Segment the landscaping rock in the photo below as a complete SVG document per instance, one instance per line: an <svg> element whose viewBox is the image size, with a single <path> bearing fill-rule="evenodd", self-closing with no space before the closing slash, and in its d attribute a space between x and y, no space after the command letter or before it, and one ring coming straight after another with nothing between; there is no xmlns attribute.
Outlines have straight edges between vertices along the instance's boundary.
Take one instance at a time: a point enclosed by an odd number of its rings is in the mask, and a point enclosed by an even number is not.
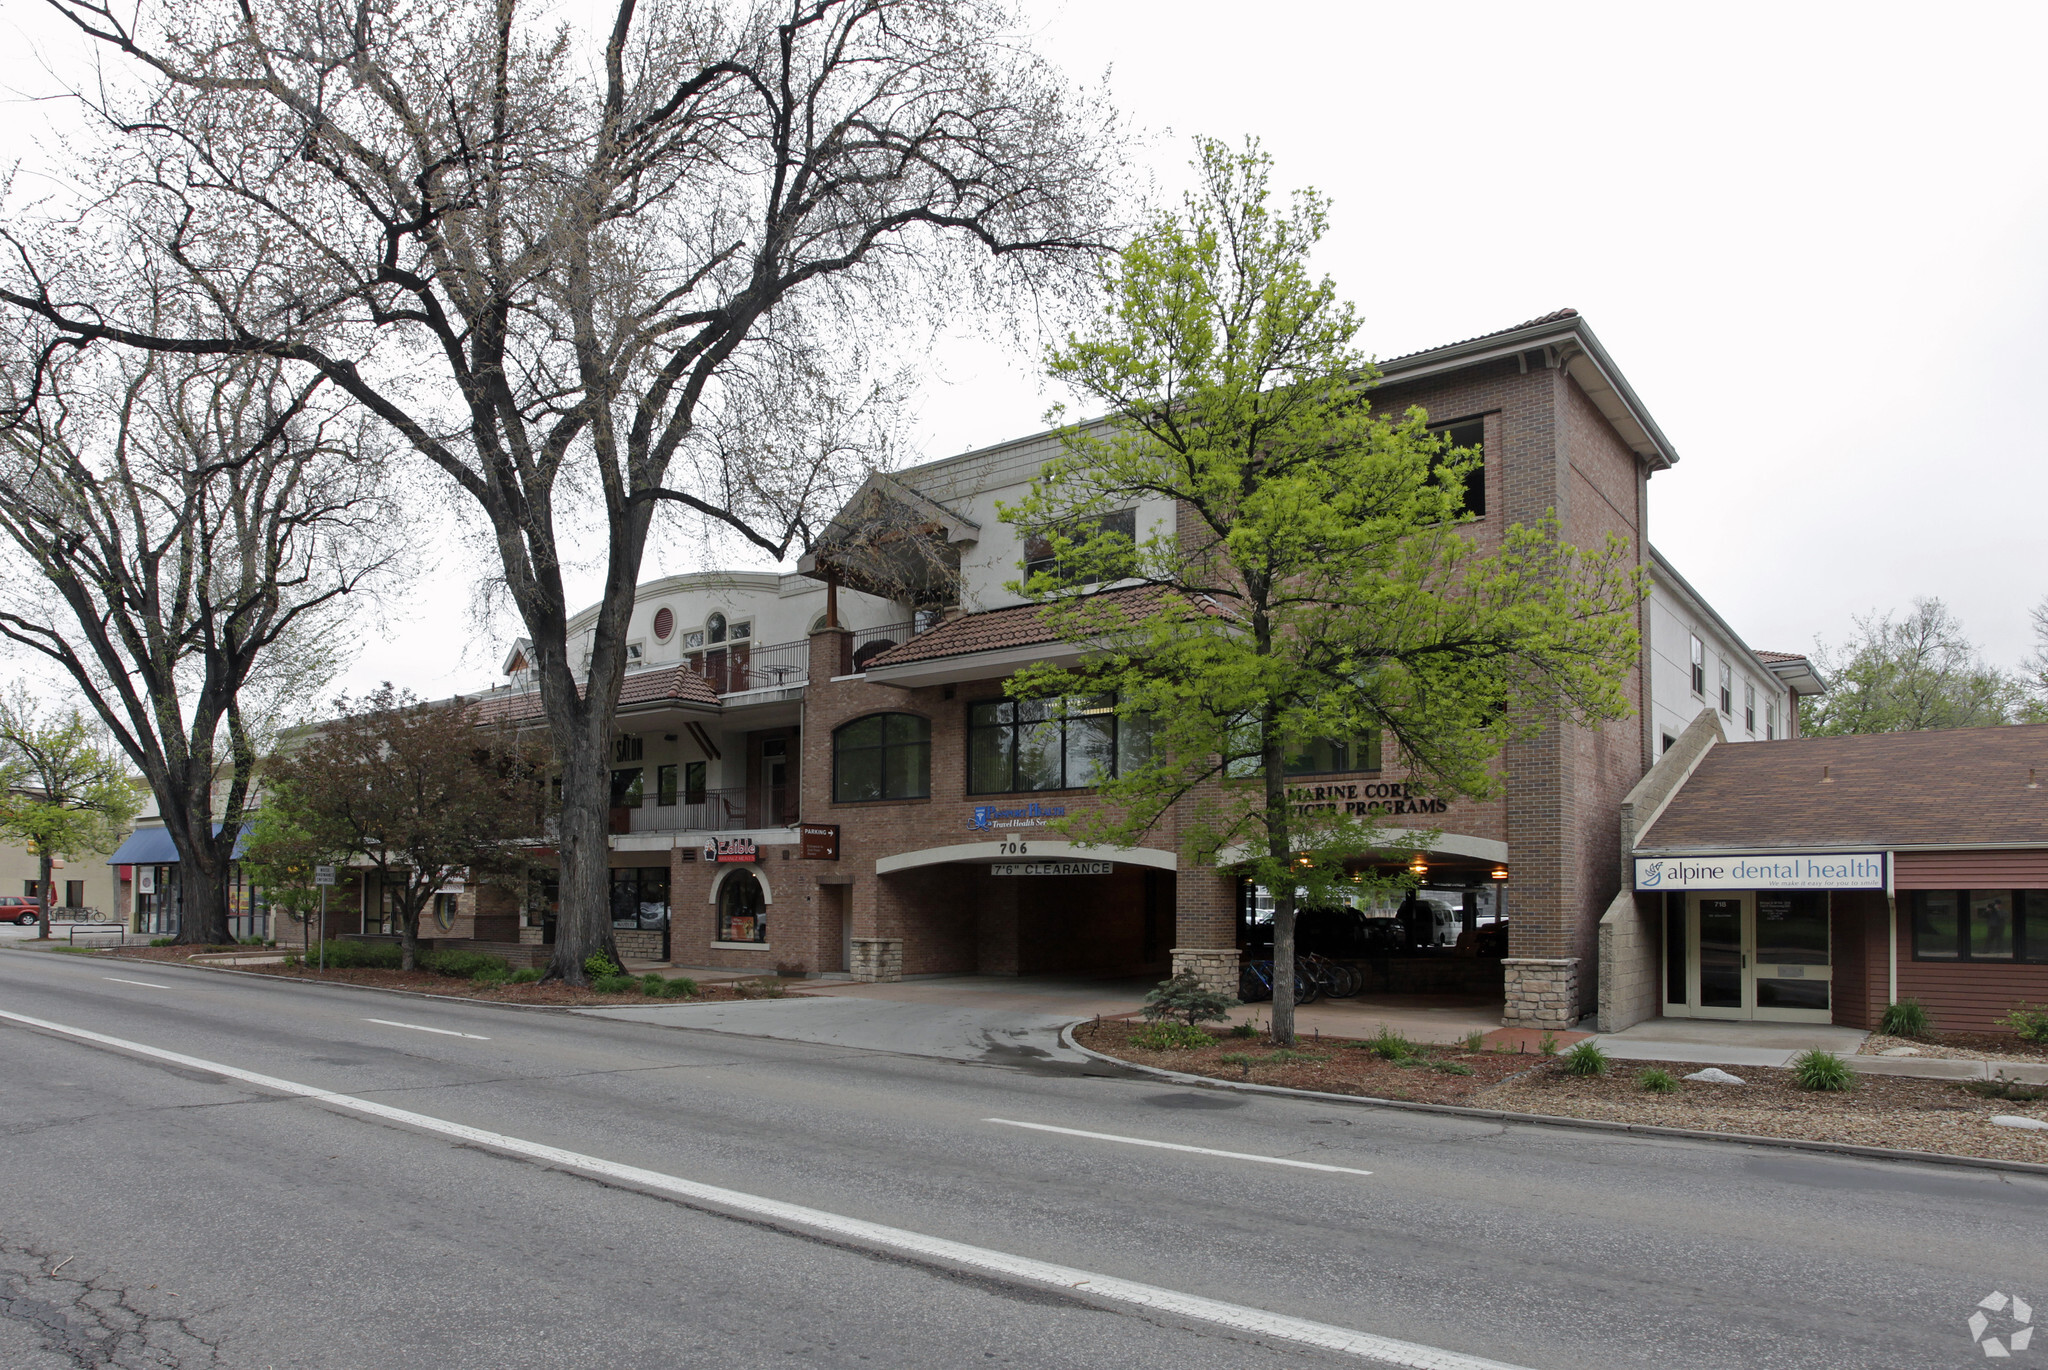
<svg viewBox="0 0 2048 1370"><path fill-rule="evenodd" d="M2048 1121L2017 1115L1995 1115L1989 1121L1994 1125L2015 1128L2035 1130L2048 1130Z"/></svg>
<svg viewBox="0 0 2048 1370"><path fill-rule="evenodd" d="M1743 1085L1747 1082L1739 1077L1715 1067L1708 1067L1683 1078L1689 1081L1719 1084Z"/></svg>
<svg viewBox="0 0 2048 1370"><path fill-rule="evenodd" d="M1888 1057L1909 1057L1921 1055L1919 1049L1911 1047L1893 1047L1879 1051L1878 1055Z"/></svg>

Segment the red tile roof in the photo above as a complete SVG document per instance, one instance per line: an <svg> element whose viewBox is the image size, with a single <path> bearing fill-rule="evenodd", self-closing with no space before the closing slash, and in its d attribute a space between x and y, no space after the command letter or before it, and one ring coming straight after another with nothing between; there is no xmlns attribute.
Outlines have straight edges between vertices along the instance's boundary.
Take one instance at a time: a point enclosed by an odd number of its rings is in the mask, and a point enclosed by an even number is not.
<svg viewBox="0 0 2048 1370"><path fill-rule="evenodd" d="M1754 649L1754 655L1766 663L1786 662L1806 660L1807 656L1803 653L1788 653L1766 650Z"/></svg>
<svg viewBox="0 0 2048 1370"><path fill-rule="evenodd" d="M2048 724L1714 745L1637 845L1643 849L1761 851L1795 848L2034 843L2048 847Z"/></svg>
<svg viewBox="0 0 2048 1370"><path fill-rule="evenodd" d="M1043 605L1027 604L959 615L867 661L869 668L1059 642L1059 634L1045 621ZM1155 613L1162 602L1177 593L1163 586L1142 586L1101 592L1095 599L1118 610L1125 625L1139 622Z"/></svg>
<svg viewBox="0 0 2048 1370"><path fill-rule="evenodd" d="M622 684L618 707L664 703L718 705L719 697L708 680L683 666L629 672ZM543 711L538 688L513 693L484 696L474 701L483 719L511 721L542 717Z"/></svg>

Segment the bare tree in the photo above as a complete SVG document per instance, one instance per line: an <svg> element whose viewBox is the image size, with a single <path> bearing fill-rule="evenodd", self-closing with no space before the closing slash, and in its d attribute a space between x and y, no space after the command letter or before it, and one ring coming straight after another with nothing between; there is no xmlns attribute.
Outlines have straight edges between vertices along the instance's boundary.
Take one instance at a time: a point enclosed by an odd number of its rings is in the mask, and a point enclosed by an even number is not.
<svg viewBox="0 0 2048 1370"><path fill-rule="evenodd" d="M1122 131L1103 100L1069 83L1021 44L1019 20L1003 0L622 0L588 33L511 0L426 0L384 7L334 0L164 5L131 23L104 0L48 0L85 33L128 60L140 93L92 101L110 129L101 229L128 262L182 283L185 317L170 324L97 305L76 251L27 231L0 297L68 339L190 354L255 353L304 362L383 419L474 500L485 516L532 650L563 789L560 928L553 971L579 983L590 951L613 950L607 906L607 755L635 586L657 506L680 505L777 559L803 547L816 508L843 486L844 450L747 440L746 417L775 414L792 374L862 389L871 381L876 335L967 302L1044 297L1105 242ZM584 678L567 650L563 533L592 504L604 537L600 606ZM215 281L254 262L258 288L231 292Z"/></svg>
<svg viewBox="0 0 2048 1370"><path fill-rule="evenodd" d="M227 877L262 739L282 691L324 685L336 662L326 643L346 597L390 564L393 517L381 500L382 437L310 372L292 386L282 363L261 359L116 356L102 363L51 360L33 380L41 392L33 406L12 395L14 422L0 426L0 532L17 550L0 585L0 637L64 670L153 791L179 857L180 941L227 941ZM249 717L251 697L266 702L263 719Z"/></svg>

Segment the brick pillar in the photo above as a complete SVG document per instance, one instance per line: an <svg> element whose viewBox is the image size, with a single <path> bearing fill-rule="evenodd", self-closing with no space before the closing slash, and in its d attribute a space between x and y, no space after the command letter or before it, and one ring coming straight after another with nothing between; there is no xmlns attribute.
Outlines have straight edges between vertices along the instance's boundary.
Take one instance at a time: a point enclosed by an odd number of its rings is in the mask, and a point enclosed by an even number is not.
<svg viewBox="0 0 2048 1370"><path fill-rule="evenodd" d="M1208 989L1235 997L1238 988L1237 905L1237 877L1234 872L1210 867L1187 867L1177 872L1175 884L1175 945L1171 951L1173 975L1192 973Z"/></svg>
<svg viewBox="0 0 2048 1370"><path fill-rule="evenodd" d="M1504 1026L1568 1030L1579 1020L1579 957L1544 958L1504 957L1505 989Z"/></svg>
<svg viewBox="0 0 2048 1370"><path fill-rule="evenodd" d="M852 938L851 977L857 980L869 982L894 982L903 979L903 940L899 938L857 938Z"/></svg>
<svg viewBox="0 0 2048 1370"><path fill-rule="evenodd" d="M822 627L809 634L809 680L812 688L817 688L834 677L851 673L852 631L841 627Z"/></svg>

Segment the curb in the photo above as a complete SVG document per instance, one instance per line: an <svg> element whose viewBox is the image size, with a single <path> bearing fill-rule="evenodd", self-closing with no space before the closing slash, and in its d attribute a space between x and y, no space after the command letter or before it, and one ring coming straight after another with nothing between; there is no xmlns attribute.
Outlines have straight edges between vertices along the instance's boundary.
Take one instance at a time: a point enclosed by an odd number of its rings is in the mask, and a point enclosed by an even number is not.
<svg viewBox="0 0 2048 1370"><path fill-rule="evenodd" d="M1225 1080L1124 1061L1080 1044L1073 1036L1077 1022L1062 1030L1062 1043L1098 1061L1191 1086L1225 1089L1349 1105L1457 1117L1508 1124L1530 1125L1814 1152L1876 1160L1944 1165L2048 1176L2048 1164L1911 1150L1682 1128L1389 1099Z"/></svg>

